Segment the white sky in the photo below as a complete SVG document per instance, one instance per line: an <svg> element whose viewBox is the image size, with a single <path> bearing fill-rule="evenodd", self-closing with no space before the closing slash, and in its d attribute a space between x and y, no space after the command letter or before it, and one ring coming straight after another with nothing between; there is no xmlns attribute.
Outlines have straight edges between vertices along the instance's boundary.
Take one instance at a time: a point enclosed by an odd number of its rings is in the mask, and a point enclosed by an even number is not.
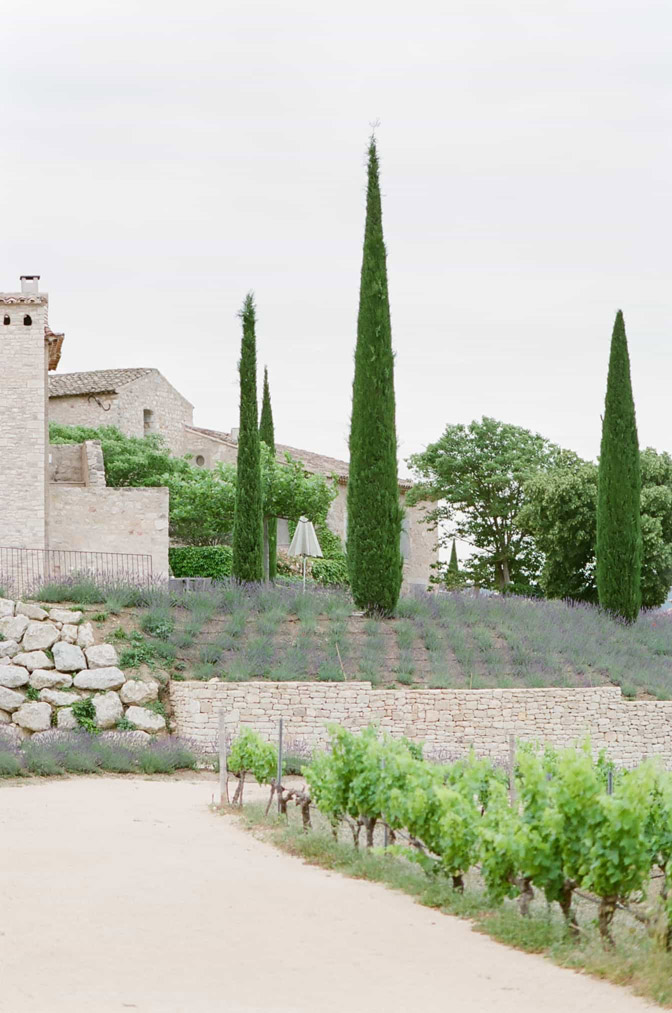
<svg viewBox="0 0 672 1013"><path fill-rule="evenodd" d="M378 120L396 371L398 430L401 458L438 438L447 422L467 422L484 414L529 427L590 458L598 451L609 342L615 310L623 307L630 346L641 444L672 450L668 406L672 372L671 220L672 6L652 0L442 0L436 3L316 2L101 0L3 0L0 57L2 123L0 210L0 289L16 290L20 273L41 273L53 328L67 332L61 371L154 365L195 404L195 423L227 430L237 423L238 309L248 288L257 293L259 365L269 365L277 441L338 456L346 455L364 214L365 152L370 122Z"/></svg>

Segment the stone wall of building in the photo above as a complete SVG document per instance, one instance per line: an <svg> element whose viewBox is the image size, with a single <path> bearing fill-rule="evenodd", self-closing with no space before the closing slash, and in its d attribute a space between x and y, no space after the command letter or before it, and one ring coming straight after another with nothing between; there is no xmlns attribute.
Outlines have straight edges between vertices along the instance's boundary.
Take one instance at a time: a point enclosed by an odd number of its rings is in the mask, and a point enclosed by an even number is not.
<svg viewBox="0 0 672 1013"><path fill-rule="evenodd" d="M588 689L380 690L365 682L338 684L271 682L235 683L186 681L171 683L172 717L177 734L192 739L204 748L213 748L217 742L220 709L225 711L228 734L235 736L241 725L248 725L270 741L277 733L277 719L283 718L285 738L309 749L327 743L326 723L334 721L356 731L374 722L394 736L404 735L417 742L424 742L426 756L449 759L461 756L473 748L478 754L502 763L507 758L511 734L519 741L536 741L563 748L589 736L594 750L604 749L617 764L630 767L648 757L657 756L672 770L672 701L627 701L616 687L600 687Z"/></svg>
<svg viewBox="0 0 672 1013"><path fill-rule="evenodd" d="M120 386L117 394L100 394L93 398L85 394L49 398L49 420L63 424L89 426L95 428L102 426L115 426L128 436L142 437L146 432L156 432L162 435L173 453L177 455L183 454L184 426L193 424L193 406L155 369L143 376Z"/></svg>
<svg viewBox="0 0 672 1013"><path fill-rule="evenodd" d="M12 293L0 296L0 336L2 343L2 364L0 374L0 546L16 546L37 549L44 549L47 512L47 488L46 393L48 356L45 338L47 296L43 294Z"/></svg>
<svg viewBox="0 0 672 1013"><path fill-rule="evenodd" d="M169 571L168 556L169 493L167 488L109 488L98 485L83 487L54 484L50 485L49 548L54 549L151 555L154 578L166 577Z"/></svg>

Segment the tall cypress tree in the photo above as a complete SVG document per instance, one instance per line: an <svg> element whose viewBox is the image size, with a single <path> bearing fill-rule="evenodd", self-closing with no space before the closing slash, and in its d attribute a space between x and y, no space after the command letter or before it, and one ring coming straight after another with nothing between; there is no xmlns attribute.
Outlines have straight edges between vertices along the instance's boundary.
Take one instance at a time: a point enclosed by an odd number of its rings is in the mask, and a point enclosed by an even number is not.
<svg viewBox="0 0 672 1013"><path fill-rule="evenodd" d="M269 516L264 516L264 577L271 580L275 579L277 568L277 518ZM275 458L275 450L274 427L267 368L265 366L261 414L259 432L260 438L268 447Z"/></svg>
<svg viewBox="0 0 672 1013"><path fill-rule="evenodd" d="M603 608L629 622L636 621L641 605L640 585L642 542L641 538L640 499L641 486L639 450L626 335L622 312L618 310L614 326L611 345L598 477L596 572L599 601Z"/></svg>
<svg viewBox="0 0 672 1013"><path fill-rule="evenodd" d="M237 482L233 537L232 577L237 580L247 582L261 582L263 572L263 516L261 470L256 379L256 365L255 306L253 296L250 292L246 297L240 314L243 329L239 367L240 381L240 405L237 468Z"/></svg>
<svg viewBox="0 0 672 1013"><path fill-rule="evenodd" d="M353 597L358 608L387 615L393 611L397 603L402 579L400 540L402 517L398 490L394 379L394 358L392 348L385 247L383 236L379 167L375 136L369 143L366 219L361 275L350 438L350 464L347 494L348 519L347 530L347 559Z"/></svg>
<svg viewBox="0 0 672 1013"><path fill-rule="evenodd" d="M459 566L457 554L456 549L456 542L453 538L452 545L451 554L449 564L449 569L451 573L458 574L459 572Z"/></svg>

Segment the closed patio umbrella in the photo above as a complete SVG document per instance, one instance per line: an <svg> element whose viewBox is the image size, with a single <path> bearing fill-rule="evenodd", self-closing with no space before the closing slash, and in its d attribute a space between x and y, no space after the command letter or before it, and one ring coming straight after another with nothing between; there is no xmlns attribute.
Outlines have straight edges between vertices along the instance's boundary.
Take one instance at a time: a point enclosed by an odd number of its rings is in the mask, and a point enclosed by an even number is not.
<svg viewBox="0 0 672 1013"><path fill-rule="evenodd" d="M305 594L306 578L306 557L313 557L322 558L323 555L312 523L307 518L302 516L299 520L288 551L289 556L303 556L303 590Z"/></svg>

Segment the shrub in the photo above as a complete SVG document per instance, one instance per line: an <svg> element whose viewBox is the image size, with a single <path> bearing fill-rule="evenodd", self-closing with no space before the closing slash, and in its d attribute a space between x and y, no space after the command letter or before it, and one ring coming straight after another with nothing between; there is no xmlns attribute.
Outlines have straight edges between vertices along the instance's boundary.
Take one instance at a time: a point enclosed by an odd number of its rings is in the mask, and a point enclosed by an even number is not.
<svg viewBox="0 0 672 1013"><path fill-rule="evenodd" d="M72 706L72 713L80 727L91 734L97 734L99 730L96 721L96 714L92 698L88 697L77 701Z"/></svg>
<svg viewBox="0 0 672 1013"><path fill-rule="evenodd" d="M163 606L153 606L142 617L140 624L142 630L149 635L165 640L171 635L174 629L174 619L169 607Z"/></svg>
<svg viewBox="0 0 672 1013"><path fill-rule="evenodd" d="M328 586L347 586L349 582L347 564L345 558L330 559L326 558L313 560L311 568L311 574L314 580L321 584Z"/></svg>
<svg viewBox="0 0 672 1013"><path fill-rule="evenodd" d="M318 681L326 681L341 682L345 681L345 676L339 664L333 661L325 661L320 667L317 674Z"/></svg>
<svg viewBox="0 0 672 1013"><path fill-rule="evenodd" d="M222 580L231 576L233 550L231 546L223 545L211 546L184 546L169 548L169 559L172 572L175 577L209 577L216 580Z"/></svg>

